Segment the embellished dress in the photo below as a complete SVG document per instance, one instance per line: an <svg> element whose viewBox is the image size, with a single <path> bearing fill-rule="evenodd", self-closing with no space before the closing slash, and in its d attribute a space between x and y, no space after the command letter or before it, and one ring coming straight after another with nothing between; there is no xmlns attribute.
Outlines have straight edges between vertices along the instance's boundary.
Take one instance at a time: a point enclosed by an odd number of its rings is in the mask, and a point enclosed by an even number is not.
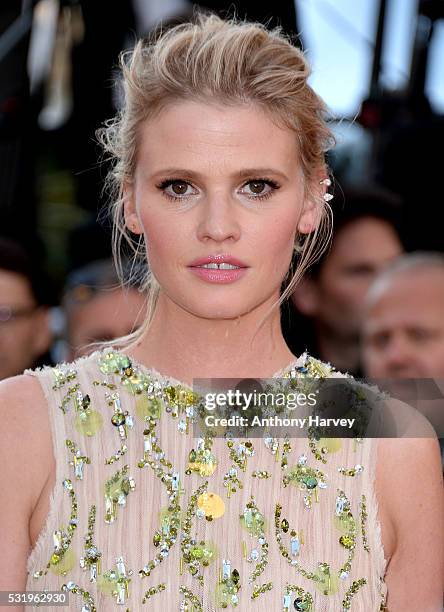
<svg viewBox="0 0 444 612"><path fill-rule="evenodd" d="M108 348L71 363L25 372L39 379L47 401L56 465L56 479L46 522L27 561L27 591L64 591L70 600L68 609L83 612L174 611L215 612L223 609L262 612L300 611L311 612L374 612L384 610L387 590L384 578L386 568L374 486L378 438L341 438L318 440L310 438L276 438L192 437L196 398L192 388L136 363L119 350ZM278 376L284 378L346 376L305 353ZM38 609L53 610L43 604Z"/></svg>

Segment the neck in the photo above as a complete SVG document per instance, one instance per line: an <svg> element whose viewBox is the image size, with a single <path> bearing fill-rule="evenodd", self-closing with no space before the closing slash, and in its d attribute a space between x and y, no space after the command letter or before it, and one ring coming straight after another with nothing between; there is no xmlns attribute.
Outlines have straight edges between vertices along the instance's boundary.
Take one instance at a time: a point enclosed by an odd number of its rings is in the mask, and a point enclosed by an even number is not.
<svg viewBox="0 0 444 612"><path fill-rule="evenodd" d="M259 327L276 296L250 312L235 319L205 319L192 314L175 304L161 293L158 300L153 320L148 329L136 343L129 346L124 352L141 363L160 372L190 384L193 378L208 378L269 377L292 362L295 358L285 343L281 330L279 308L275 309Z"/></svg>
<svg viewBox="0 0 444 612"><path fill-rule="evenodd" d="M315 334L316 332L316 342L318 350L318 357L324 361L330 362L336 369L345 372L354 372L359 368L360 362L360 353L359 338L354 335L341 335L336 333L331 329L322 325L316 325Z"/></svg>

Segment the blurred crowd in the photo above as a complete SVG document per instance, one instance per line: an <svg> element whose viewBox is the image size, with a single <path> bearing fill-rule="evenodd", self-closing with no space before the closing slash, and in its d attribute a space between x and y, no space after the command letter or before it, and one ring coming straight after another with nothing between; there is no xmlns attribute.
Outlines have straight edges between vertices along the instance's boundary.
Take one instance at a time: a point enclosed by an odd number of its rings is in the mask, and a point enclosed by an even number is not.
<svg viewBox="0 0 444 612"><path fill-rule="evenodd" d="M3 0L0 10L0 276L0 379L19 373L24 369L76 358L94 349L94 343L124 335L137 328L143 318L146 297L128 273L128 282L121 288L112 262L109 224L101 213L106 197L102 190L106 167L93 138L96 129L119 108L119 89L111 85L119 51L132 45L136 36L145 35L160 21L172 24L192 14L193 6L184 0L165 2L120 2L108 0L105 7L102 2L44 0L24 2ZM430 109L418 76L426 60L423 49L422 64L415 69L405 94L380 91L374 78L368 99L363 101L361 124L373 141L368 167L350 183L340 148L329 160L335 177L333 206L333 238L330 248L311 269L282 308L282 324L286 339L294 355L306 351L357 377L397 380L432 379L436 382L428 410L433 421L436 402L444 395L444 244L436 205L442 202L438 149L441 145L443 120ZM272 13L252 2L225 3L206 1L205 7L227 14L235 6L238 15L281 26L300 45L296 3L274 0ZM63 191L68 176L69 186L64 221L45 226L45 218L55 216L45 199ZM431 26L444 17L443 2L419 2ZM426 14L431 3L436 13ZM426 134L428 146L420 146ZM375 121L375 112L380 112L380 122ZM45 189L39 172L46 177Z"/></svg>

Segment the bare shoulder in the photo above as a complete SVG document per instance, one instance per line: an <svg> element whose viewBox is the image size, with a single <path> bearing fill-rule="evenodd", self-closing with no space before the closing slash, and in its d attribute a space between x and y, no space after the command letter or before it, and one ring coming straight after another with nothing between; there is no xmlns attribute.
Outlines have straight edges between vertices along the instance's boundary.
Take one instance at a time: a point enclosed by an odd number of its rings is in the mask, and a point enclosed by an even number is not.
<svg viewBox="0 0 444 612"><path fill-rule="evenodd" d="M3 423L7 422L8 426L3 429L2 438L2 453L9 453L9 461L14 461L14 457L22 455L41 459L52 452L52 446L47 402L41 385L37 377L25 374L10 378L0 382L0 414Z"/></svg>
<svg viewBox="0 0 444 612"><path fill-rule="evenodd" d="M438 610L442 596L443 579L442 572L444 561L444 495L440 449L434 431L423 416L397 400L393 400L392 408L396 411L404 411L408 417L406 422L408 426L405 432L412 437L378 439L376 486L383 537L388 549L386 556L388 563L386 580L389 591L389 609L412 609L417 605L424 610Z"/></svg>
<svg viewBox="0 0 444 612"><path fill-rule="evenodd" d="M30 550L29 522L40 495L51 471L53 460L52 443L47 403L40 382L35 376L21 375L0 382L0 417L2 424L2 442L0 446L0 463L3 467L0 471L0 537L4 554L0 557L0 589L18 589L23 587L26 579L26 560Z"/></svg>
<svg viewBox="0 0 444 612"><path fill-rule="evenodd" d="M441 457L439 443L435 436L426 438L390 438L378 440L377 467L377 477L378 485L384 505L395 508L406 503L416 489L418 493L423 490L427 497L428 506L434 492L441 498L443 483ZM404 507L403 512L408 514L408 508Z"/></svg>
<svg viewBox="0 0 444 612"><path fill-rule="evenodd" d="M391 398L387 404L397 425L402 437L396 438L382 438L378 440L377 466L376 477L382 503L393 516L396 525L400 526L410 513L417 510L416 503L411 499L416 493L419 505L423 504L427 495L427 504L431 512L430 503L433 498L437 505L442 502L443 489L441 457L439 444L434 430L427 419L416 410L404 402ZM398 514L402 510L402 517Z"/></svg>

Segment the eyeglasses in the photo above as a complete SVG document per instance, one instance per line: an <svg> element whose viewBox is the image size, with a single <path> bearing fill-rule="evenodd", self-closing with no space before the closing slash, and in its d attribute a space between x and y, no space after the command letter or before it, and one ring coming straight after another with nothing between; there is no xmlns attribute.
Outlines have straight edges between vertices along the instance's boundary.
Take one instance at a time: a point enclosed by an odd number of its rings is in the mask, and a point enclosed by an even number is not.
<svg viewBox="0 0 444 612"><path fill-rule="evenodd" d="M10 321L27 317L34 313L38 306L25 307L21 308L15 308L10 306L4 305L0 305L0 324L9 322Z"/></svg>

